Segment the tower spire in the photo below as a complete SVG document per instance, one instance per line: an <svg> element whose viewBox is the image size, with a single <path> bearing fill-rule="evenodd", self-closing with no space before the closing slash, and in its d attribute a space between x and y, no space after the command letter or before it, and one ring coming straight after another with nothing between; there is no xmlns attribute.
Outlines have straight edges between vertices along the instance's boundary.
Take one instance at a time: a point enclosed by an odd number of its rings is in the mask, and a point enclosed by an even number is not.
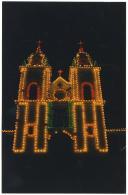
<svg viewBox="0 0 128 195"><path fill-rule="evenodd" d="M37 40L37 45L36 52L40 52L41 50L42 41L40 39L38 42Z"/></svg>
<svg viewBox="0 0 128 195"><path fill-rule="evenodd" d="M63 70L58 70L59 77L60 76L61 76L63 72Z"/></svg>
<svg viewBox="0 0 128 195"><path fill-rule="evenodd" d="M84 52L84 48L83 47L84 43L80 40L79 44L78 42L79 46L79 50L80 54L82 52Z"/></svg>

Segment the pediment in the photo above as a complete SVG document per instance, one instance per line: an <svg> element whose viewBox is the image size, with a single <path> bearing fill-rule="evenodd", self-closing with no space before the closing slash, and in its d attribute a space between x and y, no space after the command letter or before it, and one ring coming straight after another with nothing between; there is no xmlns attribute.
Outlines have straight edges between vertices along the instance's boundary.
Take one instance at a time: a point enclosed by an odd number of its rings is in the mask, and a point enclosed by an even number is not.
<svg viewBox="0 0 128 195"><path fill-rule="evenodd" d="M52 85L58 85L60 83L66 85L70 85L70 82L66 81L65 79L60 76L55 80L53 81Z"/></svg>
<svg viewBox="0 0 128 195"><path fill-rule="evenodd" d="M71 98L71 83L67 81L63 78L62 78L60 75L57 79L52 82L51 89L51 97L54 98L55 98L56 94L60 94L63 93L65 97L64 99L67 98Z"/></svg>

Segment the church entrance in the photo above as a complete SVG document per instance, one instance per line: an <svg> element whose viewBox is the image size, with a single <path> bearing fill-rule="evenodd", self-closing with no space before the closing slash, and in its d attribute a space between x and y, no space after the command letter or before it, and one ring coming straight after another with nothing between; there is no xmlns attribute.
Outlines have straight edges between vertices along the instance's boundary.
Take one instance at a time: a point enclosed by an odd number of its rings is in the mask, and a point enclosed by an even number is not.
<svg viewBox="0 0 128 195"><path fill-rule="evenodd" d="M72 141L68 136L63 133L63 130L71 131L72 133L72 126L71 103L65 102L61 101L63 102L55 102L49 103L48 121L48 128L49 132L51 135L51 139L49 143L49 151L53 151L51 152L55 154L55 153L60 154L66 151L66 153L71 152L72 150Z"/></svg>
<svg viewBox="0 0 128 195"><path fill-rule="evenodd" d="M63 129L68 128L69 124L69 118L68 107L68 103L64 103L60 102L61 103L54 103L52 109L52 118L53 116L52 121L52 123L53 127L59 129Z"/></svg>
<svg viewBox="0 0 128 195"><path fill-rule="evenodd" d="M72 129L72 119L71 108L71 104L67 102L56 102L52 103L54 102L50 103L49 104L48 121L48 128L50 131L50 132L63 130L67 130Z"/></svg>

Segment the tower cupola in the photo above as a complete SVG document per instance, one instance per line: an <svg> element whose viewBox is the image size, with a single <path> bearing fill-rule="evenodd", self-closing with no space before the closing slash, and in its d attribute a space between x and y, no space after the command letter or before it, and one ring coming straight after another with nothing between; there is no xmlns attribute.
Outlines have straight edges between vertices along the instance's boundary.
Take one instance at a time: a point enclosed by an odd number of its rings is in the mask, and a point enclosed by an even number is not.
<svg viewBox="0 0 128 195"><path fill-rule="evenodd" d="M30 65L39 65L48 66L48 62L46 57L44 53L41 49L41 43L43 42L39 41L37 42L38 44L35 52L31 53L27 60L27 64Z"/></svg>
<svg viewBox="0 0 128 195"><path fill-rule="evenodd" d="M79 49L76 55L73 60L73 64L71 65L76 66L86 66L91 65L92 67L93 62L92 64L92 60L90 56L84 49L83 42L81 41L77 44L79 44Z"/></svg>

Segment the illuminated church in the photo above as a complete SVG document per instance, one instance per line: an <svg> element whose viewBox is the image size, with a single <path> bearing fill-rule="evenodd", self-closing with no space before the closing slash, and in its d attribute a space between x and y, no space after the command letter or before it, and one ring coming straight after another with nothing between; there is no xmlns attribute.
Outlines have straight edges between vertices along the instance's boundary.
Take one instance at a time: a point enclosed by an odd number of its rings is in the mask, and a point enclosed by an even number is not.
<svg viewBox="0 0 128 195"><path fill-rule="evenodd" d="M29 138L31 138L33 143L33 153L47 153L49 149L49 141L54 138L53 134L61 132L69 136L73 146L72 150L76 153L88 153L91 149L89 142L91 142L94 149L99 152L108 152L107 133L104 115L104 100L102 96L102 92L100 78L100 73L101 67L96 66L88 53L84 49L81 43L79 49L72 63L69 67L69 75L68 80L64 79L61 69L58 71L59 75L55 80L52 80L52 67L48 63L45 53L41 50L40 41L35 51L27 58L27 63L19 67L20 71L20 79L18 95L18 100L16 100L17 107L15 128L13 144L13 153L22 153L26 152L29 142Z"/></svg>

